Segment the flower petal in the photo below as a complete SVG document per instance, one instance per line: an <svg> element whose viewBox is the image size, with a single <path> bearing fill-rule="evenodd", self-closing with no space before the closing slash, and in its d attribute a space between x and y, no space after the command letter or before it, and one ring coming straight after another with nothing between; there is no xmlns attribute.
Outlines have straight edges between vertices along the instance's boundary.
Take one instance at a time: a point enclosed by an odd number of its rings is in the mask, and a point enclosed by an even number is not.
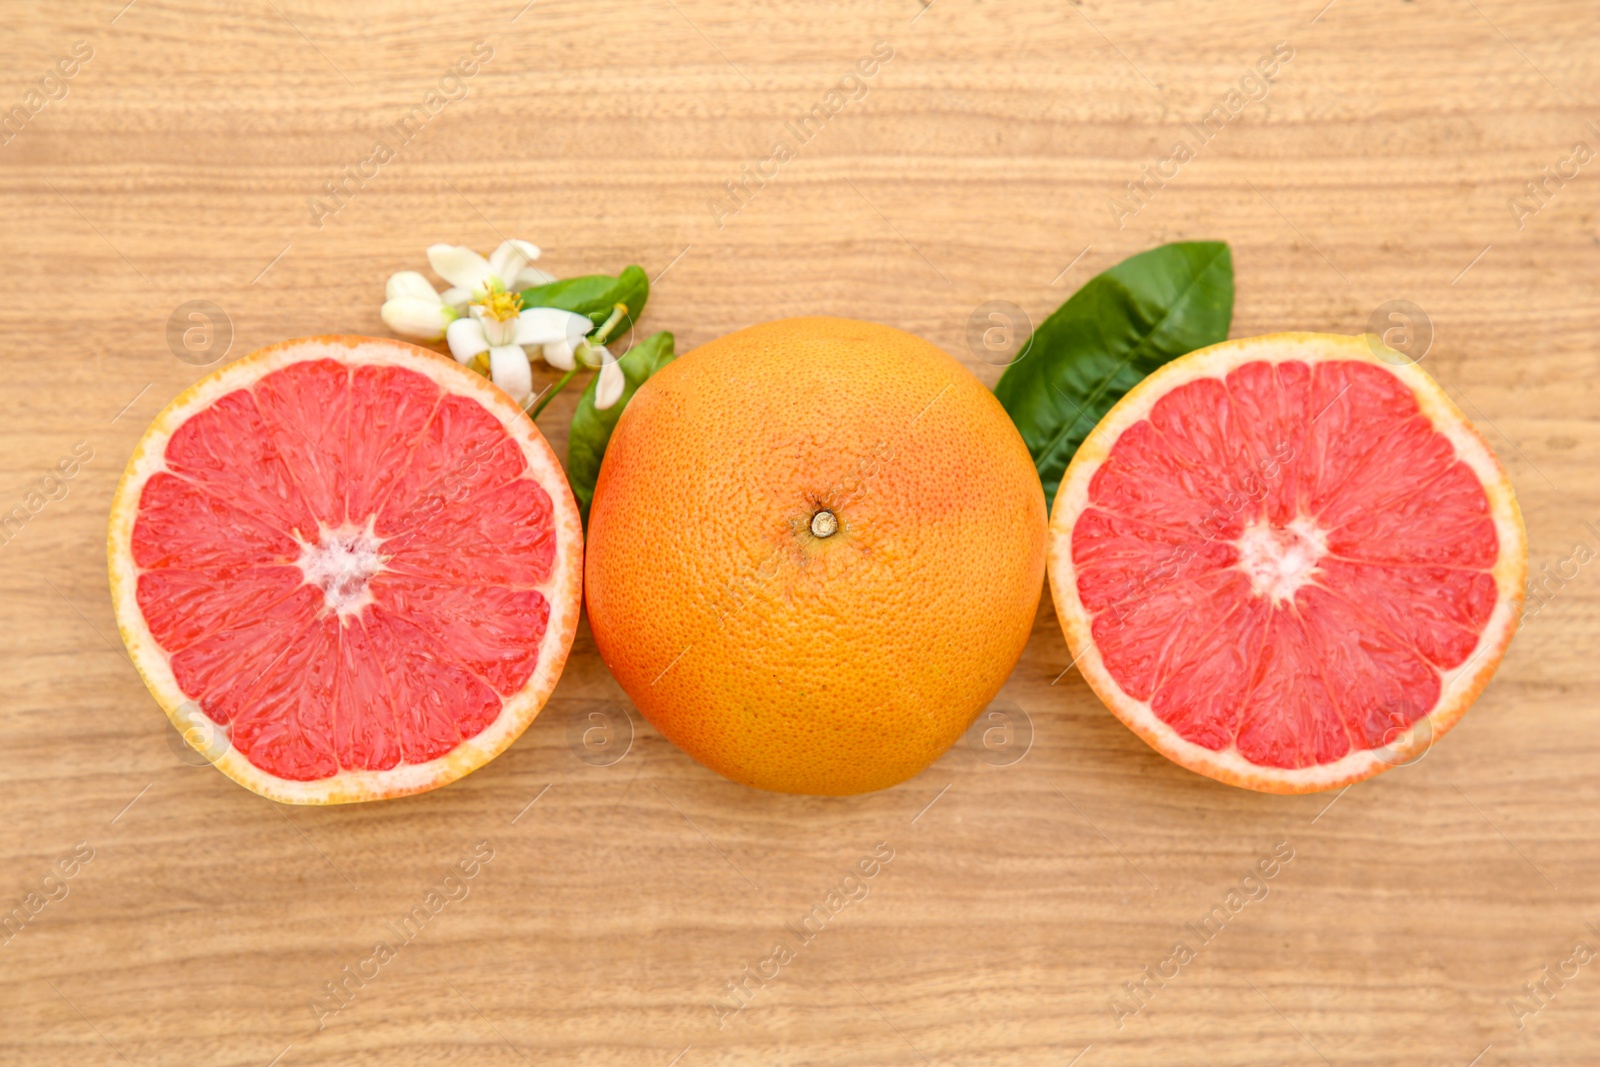
<svg viewBox="0 0 1600 1067"><path fill-rule="evenodd" d="M454 358L461 363L466 363L480 353L489 350L490 346L485 336L482 326L474 317L462 317L449 323L446 333L447 343Z"/></svg>
<svg viewBox="0 0 1600 1067"><path fill-rule="evenodd" d="M558 280L555 276L534 266L524 266L518 273L512 288L520 291L525 289L549 284Z"/></svg>
<svg viewBox="0 0 1600 1067"><path fill-rule="evenodd" d="M421 273L414 271L403 271L392 274L386 285L386 300L405 298L431 301L436 303L440 302L440 298L433 286Z"/></svg>
<svg viewBox="0 0 1600 1067"><path fill-rule="evenodd" d="M445 336L446 328L455 313L436 299L432 301L413 297L401 297L388 300L383 304L380 313L383 320L392 330L405 336L431 341L436 341Z"/></svg>
<svg viewBox="0 0 1600 1067"><path fill-rule="evenodd" d="M529 261L539 259L542 253L540 249L535 245L525 240L512 239L510 243L516 245L524 254Z"/></svg>
<svg viewBox="0 0 1600 1067"><path fill-rule="evenodd" d="M574 345L565 340L543 344L541 350L545 361L551 366L559 370L568 371L573 369L575 365L574 352Z"/></svg>
<svg viewBox="0 0 1600 1067"><path fill-rule="evenodd" d="M494 383L520 404L532 393L531 365L526 352L521 346L513 344L493 347L489 350L491 378Z"/></svg>
<svg viewBox="0 0 1600 1067"><path fill-rule="evenodd" d="M595 396L595 407L599 410L605 410L612 406L620 399L625 387L625 378L619 363L614 360L609 360L602 365L599 373Z"/></svg>
<svg viewBox="0 0 1600 1067"><path fill-rule="evenodd" d="M507 345L516 343L517 322L515 318L504 320L494 318L482 304L472 304L469 308L470 314L479 322L485 337L491 347Z"/></svg>
<svg viewBox="0 0 1600 1067"><path fill-rule="evenodd" d="M520 344L550 344L564 341L573 346L596 327L586 316L556 308L540 307L523 309L518 316L516 342Z"/></svg>
<svg viewBox="0 0 1600 1067"><path fill-rule="evenodd" d="M454 308L458 314L464 315L472 297L472 292L468 289L456 286L452 286L444 291L440 296L442 302Z"/></svg>
<svg viewBox="0 0 1600 1067"><path fill-rule="evenodd" d="M508 288L512 287L516 278L530 258L518 242L507 240L502 242L490 256L488 266L490 276L497 278Z"/></svg>
<svg viewBox="0 0 1600 1067"><path fill-rule="evenodd" d="M478 253L467 247L437 244L428 248L427 253L430 264L435 272L455 286L471 290L481 287L489 274L489 262Z"/></svg>

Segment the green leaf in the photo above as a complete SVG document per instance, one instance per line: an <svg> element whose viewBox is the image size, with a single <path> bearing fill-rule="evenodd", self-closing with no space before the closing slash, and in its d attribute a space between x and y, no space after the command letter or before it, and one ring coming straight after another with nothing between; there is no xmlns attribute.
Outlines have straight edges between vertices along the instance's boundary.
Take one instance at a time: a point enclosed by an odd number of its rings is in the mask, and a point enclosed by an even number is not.
<svg viewBox="0 0 1600 1067"><path fill-rule="evenodd" d="M648 299L649 279L638 265L629 265L618 276L592 275L564 279L522 291L524 307L553 307L585 315L597 326L605 322L618 302L627 306L628 315L611 331L610 340L624 339L627 331L639 317Z"/></svg>
<svg viewBox="0 0 1600 1067"><path fill-rule="evenodd" d="M1231 251L1225 242L1180 242L1161 246L1133 256L1093 278L1074 294L1035 331L1017 361L1007 367L994 392L1015 423L1035 460L1050 508L1068 463L1089 433L1117 401L1155 369L1184 354L1226 339L1231 321L1234 293Z"/></svg>
<svg viewBox="0 0 1600 1067"><path fill-rule="evenodd" d="M674 335L664 331L655 334L633 347L619 359L625 380L624 391L616 403L604 410L595 409L595 396L599 378L598 374L589 382L574 412L568 441L567 474L585 525L604 454L621 413L642 384L674 359Z"/></svg>

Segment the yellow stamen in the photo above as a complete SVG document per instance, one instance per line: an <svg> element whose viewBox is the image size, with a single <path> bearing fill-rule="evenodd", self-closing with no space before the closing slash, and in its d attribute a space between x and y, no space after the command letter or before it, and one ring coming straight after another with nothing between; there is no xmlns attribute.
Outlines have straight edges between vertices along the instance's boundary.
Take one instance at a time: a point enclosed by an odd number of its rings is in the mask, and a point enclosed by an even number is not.
<svg viewBox="0 0 1600 1067"><path fill-rule="evenodd" d="M522 309L523 300L520 292L506 290L498 279L490 279L485 290L474 302L484 308L487 317L503 322L517 317Z"/></svg>

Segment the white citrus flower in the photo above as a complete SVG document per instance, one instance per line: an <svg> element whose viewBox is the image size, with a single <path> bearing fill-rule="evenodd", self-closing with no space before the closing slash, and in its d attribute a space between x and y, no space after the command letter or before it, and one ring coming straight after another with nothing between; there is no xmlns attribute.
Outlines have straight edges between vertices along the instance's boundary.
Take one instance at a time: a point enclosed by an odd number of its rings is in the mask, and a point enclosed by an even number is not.
<svg viewBox="0 0 1600 1067"><path fill-rule="evenodd" d="M531 265L542 253L537 246L522 240L505 240L487 259L468 247L439 244L431 245L427 251L430 266L452 286L442 294L441 300L464 315L466 306L497 281L501 289L517 291L555 281L553 276Z"/></svg>
<svg viewBox="0 0 1600 1067"><path fill-rule="evenodd" d="M486 293L484 302L469 304L469 314L450 323L445 338L456 361L466 364L482 353L488 353L490 378L494 383L520 403L525 403L532 392L532 379L529 347L537 347L541 353L551 344L561 343L578 348L585 334L594 329L593 323L585 316L554 308L531 308L519 310L520 297L495 287Z"/></svg>
<svg viewBox="0 0 1600 1067"><path fill-rule="evenodd" d="M426 250L431 267L451 285L441 295L419 271L402 271L391 276L386 287L386 297L381 312L384 322L398 334L429 341L441 340L449 323L466 314L468 306L477 295L487 293L493 285L516 291L553 282L555 277L530 264L541 256L540 248L525 240L506 240L487 259L470 248L437 243Z"/></svg>
<svg viewBox="0 0 1600 1067"><path fill-rule="evenodd" d="M533 393L531 359L542 358L555 369L571 372L580 364L599 370L595 401L600 410L613 406L624 392L625 379L617 360L605 346L588 339L597 328L587 316L551 307L522 308L521 290L551 283L557 279L531 264L542 254L537 246L522 240L504 240L488 258L465 246L436 244L426 249L431 268L450 285L442 294L418 271L403 271L390 276L381 313L386 324L397 333L429 341L445 340L456 361L485 369L479 358L487 353L487 372L494 383L526 407ZM620 303L600 334L608 332L627 311Z"/></svg>

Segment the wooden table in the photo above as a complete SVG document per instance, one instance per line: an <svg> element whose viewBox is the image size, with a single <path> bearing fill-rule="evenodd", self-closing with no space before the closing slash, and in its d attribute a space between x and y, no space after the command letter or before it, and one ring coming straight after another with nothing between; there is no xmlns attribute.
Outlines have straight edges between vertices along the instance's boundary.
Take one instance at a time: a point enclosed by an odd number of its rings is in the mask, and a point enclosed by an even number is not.
<svg viewBox="0 0 1600 1067"><path fill-rule="evenodd" d="M49 496L0 549L0 912L56 893L0 951L0 1064L1082 1064L1572 1064L1600 1062L1600 962L1571 963L1575 941L1599 948L1600 578L1573 556L1600 552L1596 218L1600 141L1595 5L1536 0L1165 1L714 4L709 0L318 5L303 1L8 3L0 106L24 108L0 147L3 510ZM220 307L234 358L277 339L322 332L383 332L382 281L438 240L491 247L504 235L534 239L563 276L641 263L657 281L644 324L677 332L682 350L751 322L813 311L878 320L926 335L993 382L999 371L966 343L974 308L1009 299L1038 321L1092 274L1149 245L1186 237L1230 240L1239 276L1235 336L1298 328L1358 333L1386 301L1412 301L1432 325L1427 365L1498 450L1518 490L1544 591L1483 699L1426 759L1335 796L1271 797L1224 787L1170 765L1116 722L1072 672L1046 597L1024 659L1002 694L1032 747L1004 766L959 745L919 778L876 796L812 799L754 793L702 770L639 720L625 758L592 766L568 744L573 716L627 713L585 630L552 704L510 752L457 786L403 801L321 810L277 806L184 759L118 642L105 581L103 530L115 481L146 422L205 371L169 348L169 317L190 300ZM894 855L879 876L736 1013L712 1007L880 841ZM1119 1020L1112 1006L1275 847L1294 858L1194 959ZM493 860L335 1014L315 1007L475 847ZM1126 191L1188 137L1196 156L1135 202ZM1191 128L1240 87L1258 97L1200 145ZM1513 999L1548 969L1575 976L1520 1021ZM394 122L425 115L387 163L367 164ZM1279 41L1293 52L1269 85L1242 80ZM541 420L560 453L573 397L564 395ZM802 145L786 125L817 107L827 118ZM471 77L446 76L481 41L493 52ZM75 449L92 454L69 481L43 481ZM846 82L875 47L893 57Z"/></svg>

